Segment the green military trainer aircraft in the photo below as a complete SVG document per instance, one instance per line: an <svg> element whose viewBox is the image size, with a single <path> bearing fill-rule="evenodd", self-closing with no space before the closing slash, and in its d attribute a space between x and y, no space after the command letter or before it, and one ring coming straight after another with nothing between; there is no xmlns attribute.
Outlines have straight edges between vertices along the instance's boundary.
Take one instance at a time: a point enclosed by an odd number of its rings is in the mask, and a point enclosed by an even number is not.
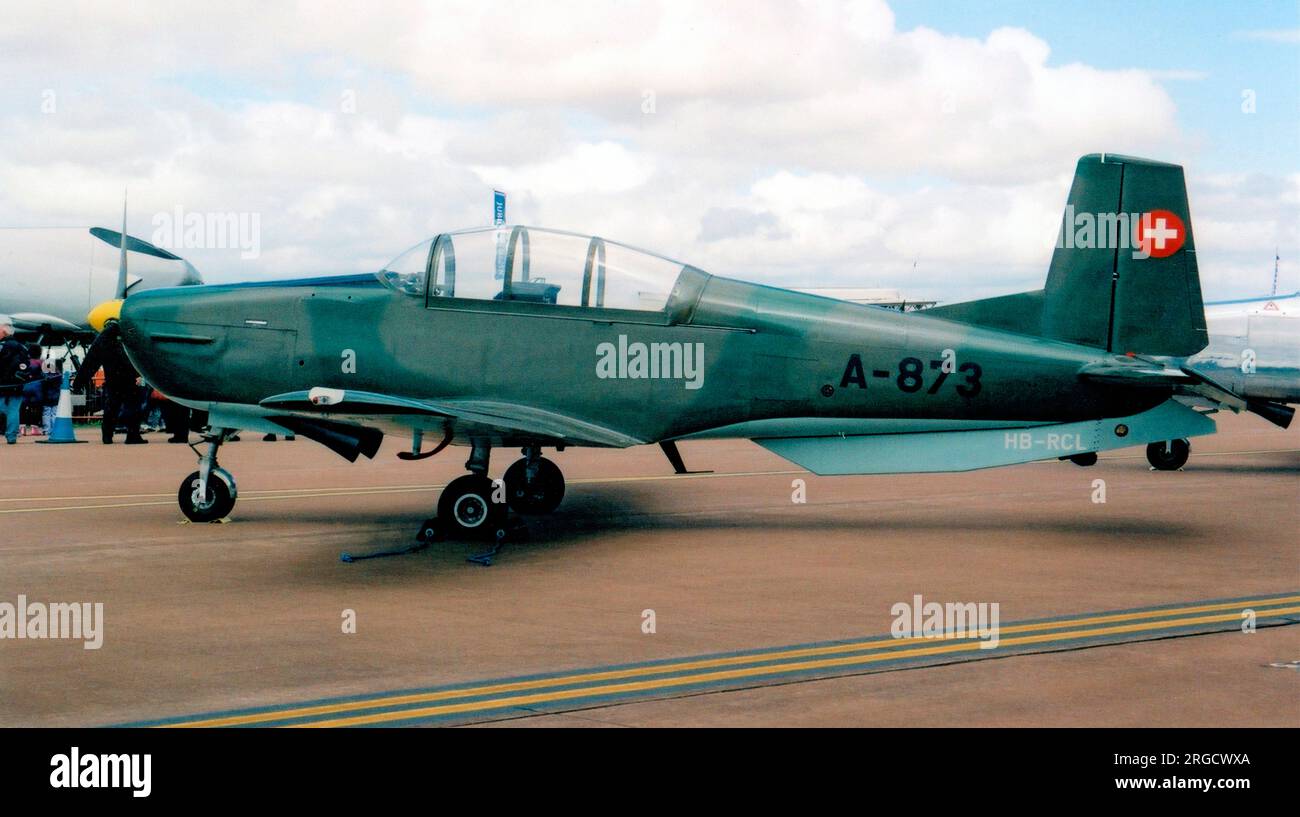
<svg viewBox="0 0 1300 817"><path fill-rule="evenodd" d="M724 278L602 238L514 225L441 234L412 248L373 275L148 291L126 298L120 320L130 357L145 379L170 397L211 414L206 447L178 493L183 512L194 521L208 521L228 515L236 500L235 479L218 465L218 447L238 430L297 434L321 443L350 460L376 454L385 432L412 438L403 459L423 459L451 444L470 446L467 471L442 491L435 519L449 535L499 531L509 508L526 515L555 510L566 489L560 469L541 452L574 446L627 447L658 442L678 472L685 471L676 440L744 437L819 475L959 471L1046 459L1092 464L1101 449L1170 442L1215 431L1214 421L1173 395L1222 396L1218 387L1175 361L1205 348L1207 337L1183 171L1176 165L1102 153L1080 159L1044 289L906 314ZM523 449L499 482L489 478L489 452L503 446Z"/></svg>

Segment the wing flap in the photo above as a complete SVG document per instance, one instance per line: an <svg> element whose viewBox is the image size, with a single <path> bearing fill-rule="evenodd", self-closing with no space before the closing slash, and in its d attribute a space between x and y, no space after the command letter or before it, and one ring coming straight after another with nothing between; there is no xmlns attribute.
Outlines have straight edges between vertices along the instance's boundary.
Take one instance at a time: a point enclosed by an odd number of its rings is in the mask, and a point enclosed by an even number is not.
<svg viewBox="0 0 1300 817"><path fill-rule="evenodd" d="M355 417L405 415L425 415L452 424L473 425L478 431L494 431L508 436L531 435L564 443L623 448L647 442L610 428L544 409L519 403L473 399L424 400L364 391L318 388L266 397L260 403L264 408L315 414Z"/></svg>
<svg viewBox="0 0 1300 817"><path fill-rule="evenodd" d="M443 400L429 402L437 411L452 417L517 432L534 433L557 439L620 448L644 444L648 441L635 438L613 429L547 410L516 403L478 400Z"/></svg>

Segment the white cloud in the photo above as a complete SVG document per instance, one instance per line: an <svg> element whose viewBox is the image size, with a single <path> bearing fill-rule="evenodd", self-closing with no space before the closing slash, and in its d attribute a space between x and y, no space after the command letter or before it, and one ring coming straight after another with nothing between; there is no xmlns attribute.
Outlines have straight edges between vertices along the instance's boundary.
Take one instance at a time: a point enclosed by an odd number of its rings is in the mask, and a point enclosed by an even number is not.
<svg viewBox="0 0 1300 817"><path fill-rule="evenodd" d="M1300 172L1281 177L1252 174L1192 175L1189 180L1189 193L1195 219L1193 228L1203 289L1210 293L1234 293L1240 296L1266 293L1271 285L1274 253L1278 250L1283 256L1281 287L1291 292L1300 287L1295 248L1300 247Z"/></svg>
<svg viewBox="0 0 1300 817"><path fill-rule="evenodd" d="M1243 39L1257 41L1292 44L1300 43L1300 27L1290 29L1261 29L1236 32L1236 36Z"/></svg>
<svg viewBox="0 0 1300 817"><path fill-rule="evenodd" d="M625 193L643 185L653 172L653 162L649 157L638 155L617 143L606 141L595 144L581 143L564 155L549 161L514 166L480 165L473 168L481 178L495 180L498 186L528 195L549 194L569 195L578 193L607 194Z"/></svg>
<svg viewBox="0 0 1300 817"><path fill-rule="evenodd" d="M159 210L259 212L263 255L250 262L219 250L186 252L212 280L354 271L374 267L427 234L487 222L492 186L508 190L512 219L600 234L661 251L723 274L802 284L896 285L949 299L1041 283L1076 157L1102 149L1181 161L1196 147L1177 125L1175 105L1161 81L1196 78L1184 71L1107 70L1080 63L1054 64L1049 43L1025 28L1000 28L979 39L924 28L902 31L882 0L843 3L808 0L735 5L687 3L400 3L379 10L346 3L303 6L180 3L133 7L81 4L20 6L0 21L0 224L112 223L125 185L131 189L136 232ZM1247 202L1284 244L1300 245L1294 230L1295 179L1270 194L1255 195L1261 180L1214 180L1192 190L1202 264L1246 265L1234 248L1236 208ZM47 91L55 93L56 112L41 112Z"/></svg>

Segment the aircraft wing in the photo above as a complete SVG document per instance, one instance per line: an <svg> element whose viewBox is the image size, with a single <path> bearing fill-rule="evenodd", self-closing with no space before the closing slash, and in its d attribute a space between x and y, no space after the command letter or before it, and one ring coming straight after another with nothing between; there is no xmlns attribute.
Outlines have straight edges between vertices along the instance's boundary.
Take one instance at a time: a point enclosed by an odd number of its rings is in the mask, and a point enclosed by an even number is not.
<svg viewBox="0 0 1300 817"><path fill-rule="evenodd" d="M89 330L52 315L29 312L16 312L9 315L17 330L32 332L41 331L46 327L55 332L63 334L91 334Z"/></svg>
<svg viewBox="0 0 1300 817"><path fill-rule="evenodd" d="M1172 439L1214 433L1216 424L1208 417L1172 399L1141 414L1118 418L1009 428L958 431L754 439L760 446L819 475L955 472L1059 458Z"/></svg>
<svg viewBox="0 0 1300 817"><path fill-rule="evenodd" d="M449 399L427 400L363 391L321 388L270 396L260 401L261 407L310 414L364 418L369 416L422 415L438 419L467 434L497 434L509 437L534 436L568 444L623 448L648 442L596 424L526 404L478 399Z"/></svg>

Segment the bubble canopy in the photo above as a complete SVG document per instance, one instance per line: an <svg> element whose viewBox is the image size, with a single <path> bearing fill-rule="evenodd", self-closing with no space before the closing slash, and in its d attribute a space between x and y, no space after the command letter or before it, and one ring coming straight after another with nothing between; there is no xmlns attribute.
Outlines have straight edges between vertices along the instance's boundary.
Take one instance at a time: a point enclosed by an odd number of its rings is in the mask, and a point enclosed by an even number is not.
<svg viewBox="0 0 1300 817"><path fill-rule="evenodd" d="M601 238L560 231L516 225L480 228L441 234L405 251L376 274L386 287L407 296L425 299L431 307L441 298L526 302L564 306L649 311L663 311L685 266L679 262Z"/></svg>

